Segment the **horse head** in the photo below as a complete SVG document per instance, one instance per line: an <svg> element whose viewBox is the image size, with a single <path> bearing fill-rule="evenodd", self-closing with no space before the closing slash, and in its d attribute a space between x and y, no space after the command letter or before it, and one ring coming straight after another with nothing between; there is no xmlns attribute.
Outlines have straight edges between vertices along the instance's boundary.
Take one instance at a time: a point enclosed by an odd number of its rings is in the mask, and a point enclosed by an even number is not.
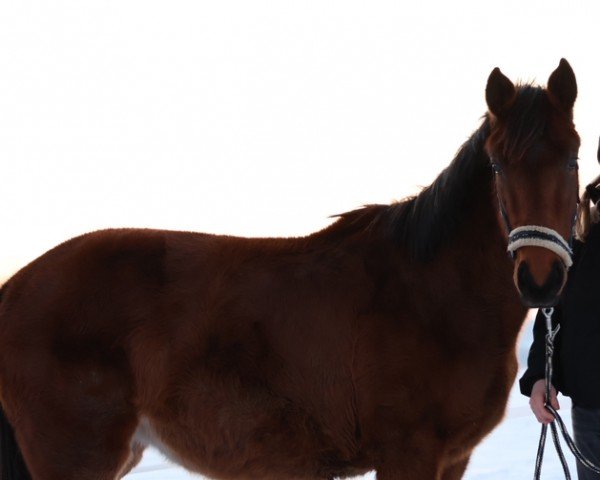
<svg viewBox="0 0 600 480"><path fill-rule="evenodd" d="M499 221L506 229L508 237L508 249L515 261L513 279L524 304L531 307L552 306L556 303L566 281L568 268L571 263L570 247L574 232L578 197L578 161L579 137L574 127L572 112L577 93L577 87L574 73L567 61L563 59L550 76L546 89L529 85L515 85L497 68L490 73L486 89L490 134L486 143L486 148L494 174L494 181L498 202Z"/></svg>

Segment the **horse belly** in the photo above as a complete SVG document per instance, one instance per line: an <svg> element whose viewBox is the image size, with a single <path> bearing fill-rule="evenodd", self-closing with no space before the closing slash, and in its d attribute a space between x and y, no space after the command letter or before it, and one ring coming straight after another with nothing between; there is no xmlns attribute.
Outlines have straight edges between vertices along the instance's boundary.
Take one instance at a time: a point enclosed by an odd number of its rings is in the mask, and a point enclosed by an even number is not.
<svg viewBox="0 0 600 480"><path fill-rule="evenodd" d="M132 445L153 446L174 462L188 469L214 478L321 479L358 475L367 471L367 467L345 455L326 441L320 428L312 419L293 407L263 398L259 401L238 398L211 405L207 402L198 403L168 418L157 420L142 416L132 439ZM215 397L219 397L218 392L213 392Z"/></svg>

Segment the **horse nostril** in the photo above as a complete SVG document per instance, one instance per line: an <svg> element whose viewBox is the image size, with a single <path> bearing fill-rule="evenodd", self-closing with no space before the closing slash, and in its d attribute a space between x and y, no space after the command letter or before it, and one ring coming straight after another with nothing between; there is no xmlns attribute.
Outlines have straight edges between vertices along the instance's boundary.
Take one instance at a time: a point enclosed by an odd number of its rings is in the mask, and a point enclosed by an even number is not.
<svg viewBox="0 0 600 480"><path fill-rule="evenodd" d="M551 270L547 283L552 282L550 283L562 286L564 279L565 272L562 264L558 261L554 261Z"/></svg>
<svg viewBox="0 0 600 480"><path fill-rule="evenodd" d="M517 283L523 302L530 307L541 307L552 306L556 303L558 294L562 287L564 280L564 269L562 265L559 261L554 261L552 265L549 273L543 285L539 285L535 280L526 261L520 263L517 272Z"/></svg>
<svg viewBox="0 0 600 480"><path fill-rule="evenodd" d="M534 283L534 281L528 266L527 262L524 261L519 264L517 275L517 283L520 290L523 286L529 284Z"/></svg>

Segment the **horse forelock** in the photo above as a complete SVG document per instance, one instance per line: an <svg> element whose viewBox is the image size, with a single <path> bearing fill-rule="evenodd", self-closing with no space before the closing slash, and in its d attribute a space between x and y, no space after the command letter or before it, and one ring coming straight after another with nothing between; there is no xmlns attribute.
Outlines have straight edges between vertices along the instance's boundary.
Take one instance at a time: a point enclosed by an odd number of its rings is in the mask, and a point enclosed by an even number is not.
<svg viewBox="0 0 600 480"><path fill-rule="evenodd" d="M548 125L550 109L550 102L544 89L538 86L525 84L518 86L514 100L506 117L494 123L489 141L491 150L497 150L505 162L521 161L532 145L542 137L546 131Z"/></svg>

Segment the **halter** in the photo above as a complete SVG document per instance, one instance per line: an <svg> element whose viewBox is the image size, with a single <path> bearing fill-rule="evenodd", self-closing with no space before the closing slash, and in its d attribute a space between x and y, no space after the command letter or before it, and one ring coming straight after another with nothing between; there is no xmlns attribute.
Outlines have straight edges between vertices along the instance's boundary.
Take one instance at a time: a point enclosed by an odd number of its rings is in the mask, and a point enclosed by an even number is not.
<svg viewBox="0 0 600 480"><path fill-rule="evenodd" d="M548 227L533 225L528 225L522 226L512 229L502 200L497 191L498 202L501 216L508 234L508 245L507 250L511 258L514 260L516 254L516 250L524 246L532 246L545 248L556 254L562 261L565 267L569 268L572 264L572 245L577 217L577 206L573 217L570 238L568 242L556 231Z"/></svg>
<svg viewBox="0 0 600 480"><path fill-rule="evenodd" d="M507 250L513 259L516 250L524 246L531 246L542 247L550 250L560 257L564 264L568 269L572 264L572 248L559 233L552 229L547 227L532 225L526 225L514 229L509 233Z"/></svg>

